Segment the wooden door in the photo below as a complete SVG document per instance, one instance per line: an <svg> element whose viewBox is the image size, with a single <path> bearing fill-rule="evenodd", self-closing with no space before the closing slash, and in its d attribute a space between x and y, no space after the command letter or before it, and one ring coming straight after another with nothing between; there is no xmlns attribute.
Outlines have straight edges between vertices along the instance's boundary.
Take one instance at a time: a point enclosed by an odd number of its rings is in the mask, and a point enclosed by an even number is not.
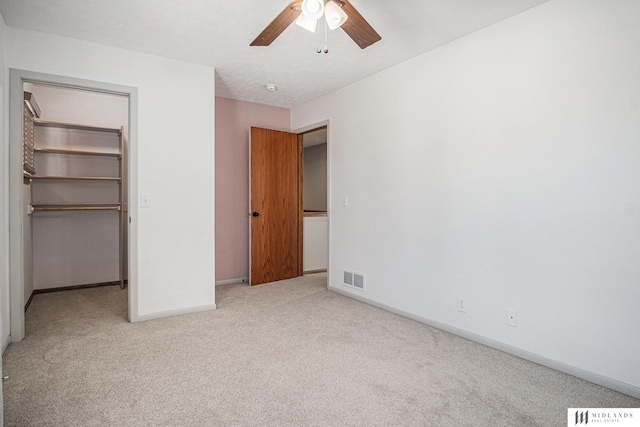
<svg viewBox="0 0 640 427"><path fill-rule="evenodd" d="M253 127L250 136L250 279L250 284L254 285L296 277L302 275L302 213L301 180L302 146L297 134Z"/></svg>

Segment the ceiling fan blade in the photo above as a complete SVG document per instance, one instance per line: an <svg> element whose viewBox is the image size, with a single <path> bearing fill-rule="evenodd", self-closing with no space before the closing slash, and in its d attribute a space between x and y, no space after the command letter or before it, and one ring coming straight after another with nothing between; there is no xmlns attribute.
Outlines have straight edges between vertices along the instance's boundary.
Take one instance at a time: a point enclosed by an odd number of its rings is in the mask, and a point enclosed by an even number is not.
<svg viewBox="0 0 640 427"><path fill-rule="evenodd" d="M301 12L301 0L297 0L291 2L257 37L249 46L268 46L293 22L294 22Z"/></svg>
<svg viewBox="0 0 640 427"><path fill-rule="evenodd" d="M348 18L346 22L341 27L353 40L362 50L382 39L381 37L352 5L348 0L342 0L337 2L338 4L343 3L342 7Z"/></svg>

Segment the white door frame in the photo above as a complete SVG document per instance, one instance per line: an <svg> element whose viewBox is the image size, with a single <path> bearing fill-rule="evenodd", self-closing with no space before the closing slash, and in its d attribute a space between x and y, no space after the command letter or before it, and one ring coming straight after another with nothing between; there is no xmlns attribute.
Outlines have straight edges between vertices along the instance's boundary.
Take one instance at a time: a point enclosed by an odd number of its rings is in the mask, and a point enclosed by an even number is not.
<svg viewBox="0 0 640 427"><path fill-rule="evenodd" d="M9 136L9 259L10 287L10 334L11 342L21 341L25 337L24 302L23 215L26 209L23 199L23 122L23 83L33 83L126 96L129 100L128 171L128 271L128 311L129 321L136 321L138 317L137 249L138 245L137 232L137 221L131 221L137 217L137 203L131 203L136 201L138 196L137 181L137 167L138 163L137 152L137 125L138 97L137 88L107 83L16 69L10 69Z"/></svg>

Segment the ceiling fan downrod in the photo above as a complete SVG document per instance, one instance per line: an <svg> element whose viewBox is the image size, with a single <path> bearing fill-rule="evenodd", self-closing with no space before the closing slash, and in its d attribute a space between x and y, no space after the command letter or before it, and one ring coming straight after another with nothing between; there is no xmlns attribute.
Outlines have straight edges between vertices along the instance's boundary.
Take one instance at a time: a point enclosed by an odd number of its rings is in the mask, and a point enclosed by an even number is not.
<svg viewBox="0 0 640 427"><path fill-rule="evenodd" d="M329 50L328 49L328 32L327 28L328 26L325 18L324 23L325 23L324 28L324 49L321 49L319 46L317 49L317 53L319 54L323 52L326 54L328 54Z"/></svg>

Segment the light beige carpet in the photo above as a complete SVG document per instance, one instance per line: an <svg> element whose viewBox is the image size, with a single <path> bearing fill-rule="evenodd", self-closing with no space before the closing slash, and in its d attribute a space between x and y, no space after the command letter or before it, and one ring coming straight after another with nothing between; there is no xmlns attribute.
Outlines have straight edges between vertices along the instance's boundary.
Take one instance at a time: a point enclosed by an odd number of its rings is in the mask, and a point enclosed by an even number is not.
<svg viewBox="0 0 640 427"><path fill-rule="evenodd" d="M217 310L134 324L126 322L126 293L114 287L36 295L27 314L27 339L10 346L4 357L5 426L360 426L566 426L567 407L639 407L640 401L327 291L324 273L251 288L243 284L217 287Z"/></svg>

